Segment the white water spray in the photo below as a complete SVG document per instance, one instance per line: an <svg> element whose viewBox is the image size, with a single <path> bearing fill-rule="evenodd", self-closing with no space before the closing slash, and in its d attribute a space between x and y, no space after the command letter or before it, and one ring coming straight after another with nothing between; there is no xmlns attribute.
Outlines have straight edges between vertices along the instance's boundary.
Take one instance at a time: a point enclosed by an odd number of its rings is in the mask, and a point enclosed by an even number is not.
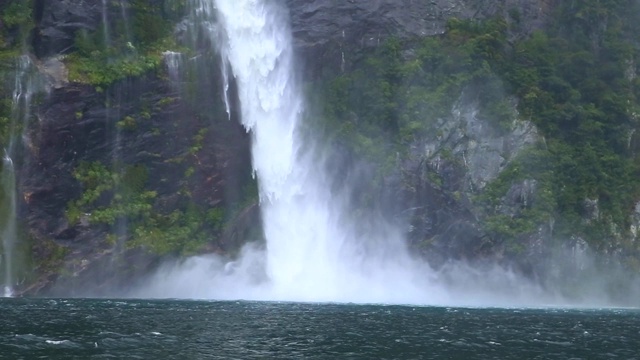
<svg viewBox="0 0 640 360"><path fill-rule="evenodd" d="M217 0L219 19L226 33L223 53L227 55L238 86L243 125L253 134L253 164L259 183L265 235L267 242L266 261L267 273L272 285L269 296L276 299L326 301L388 301L396 293L387 288L401 279L377 278L370 272L365 275L365 268L353 268L367 260L354 258L357 249L351 248L352 243L342 221L345 215L338 198L328 190L328 180L322 172L322 167L312 149L306 148L298 131L303 109L303 100L293 73L293 61L291 33L282 11L264 1ZM407 287L401 297L410 296L411 288Z"/></svg>
<svg viewBox="0 0 640 360"><path fill-rule="evenodd" d="M434 301L438 294L429 293L428 282L415 276L413 262L407 255L398 233L380 223L378 238L365 238L349 225L349 217L339 195L331 192L322 157L300 133L304 102L295 76L291 34L286 11L268 0L197 0L194 15L212 40L221 42L220 53L225 56L237 84L242 123L252 135L253 168L258 179L267 250L263 253L248 248L236 263L217 266L219 270L211 270L214 279L209 290L190 291L189 286L202 286L203 282L193 283L195 273L184 272L178 277L187 276L192 280L171 280L171 290L182 296L302 301L381 302L424 303ZM256 264L264 264L267 282L256 281ZM203 260L192 260L196 270L202 266ZM172 296L164 287L163 296ZM225 94L230 84L224 83Z"/></svg>
<svg viewBox="0 0 640 360"><path fill-rule="evenodd" d="M238 260L231 262L216 256L191 258L185 262L166 266L142 289L133 296L223 299L329 302L484 305L538 304L545 301L537 288L508 272L496 267L495 271L477 272L470 268L455 265L445 268L446 276L436 273L426 264L413 260L408 254L400 231L379 218L368 218L369 229L364 233L348 212L344 194L331 189L332 180L324 171L327 167L326 160L310 140L301 136L304 102L295 76L291 34L285 11L269 0L193 0L193 19L208 35L213 44L220 44L224 76L228 65L236 82L243 126L251 132L253 165L259 183L266 251L249 245L244 248ZM223 76L225 95L229 87L228 78Z"/></svg>

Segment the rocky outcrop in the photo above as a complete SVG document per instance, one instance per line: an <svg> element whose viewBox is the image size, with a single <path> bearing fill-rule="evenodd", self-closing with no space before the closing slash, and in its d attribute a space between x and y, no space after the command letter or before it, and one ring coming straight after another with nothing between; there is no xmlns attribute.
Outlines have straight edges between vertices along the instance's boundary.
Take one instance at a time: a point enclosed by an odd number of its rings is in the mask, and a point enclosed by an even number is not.
<svg viewBox="0 0 640 360"><path fill-rule="evenodd" d="M474 103L456 105L451 117L439 120L431 135L420 140L412 145L410 154L403 165L405 195L404 208L411 210L409 236L414 245L436 266L450 259L463 259L468 260L493 258L501 261L504 251L500 244L496 244L484 229L485 212L476 205L474 200L520 153L540 140L535 127L527 121L515 120L509 132L499 131L490 121L479 117ZM514 183L507 193L498 212L513 216L533 198L536 190L535 180L527 180L522 183Z"/></svg>

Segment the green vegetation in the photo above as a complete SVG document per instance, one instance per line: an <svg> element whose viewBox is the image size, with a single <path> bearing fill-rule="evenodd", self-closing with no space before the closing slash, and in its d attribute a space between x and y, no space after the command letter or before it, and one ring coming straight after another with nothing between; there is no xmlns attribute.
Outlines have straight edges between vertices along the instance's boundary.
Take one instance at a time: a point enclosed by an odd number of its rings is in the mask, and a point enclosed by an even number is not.
<svg viewBox="0 0 640 360"><path fill-rule="evenodd" d="M640 194L640 182L637 156L629 146L629 138L638 124L631 114L637 109L640 100L628 71L640 54L638 44L628 40L630 29L625 27L640 21L640 12L628 12L632 5L629 1L614 1L606 6L598 2L588 1L578 4L562 3L558 15L562 25L543 33L536 33L529 39L515 45L509 62L504 62L504 76L521 102L519 108L522 114L531 118L546 137L553 170L554 195L557 199L557 212L562 215L557 228L562 236L576 232L590 240L591 244L601 248L608 247L607 240L613 237L612 224L616 224L624 231L629 228L629 215ZM602 216L599 220L585 226L578 220L584 215L584 202L586 198L598 200Z"/></svg>
<svg viewBox="0 0 640 360"><path fill-rule="evenodd" d="M90 224L104 224L114 230L119 223L126 223L128 228L128 247L144 247L158 254L178 253L187 255L196 253L215 236L220 234L226 220L225 213L221 208L203 209L186 197L177 208L185 210L173 210L167 213L161 211L155 203L158 193L145 189L148 176L146 168L140 165L118 167L119 171L111 171L101 163L81 163L74 173L77 180L82 183L84 190L80 198L69 203L67 207L67 217L70 223L78 223L84 216Z"/></svg>
<svg viewBox="0 0 640 360"><path fill-rule="evenodd" d="M16 59L21 53L25 44L26 39L33 26L32 11L32 1L11 0L0 6L0 144L6 144L9 136L12 112L12 91Z"/></svg>
<svg viewBox="0 0 640 360"><path fill-rule="evenodd" d="M2 59L2 52L12 47L21 47L27 38L29 33L33 26L32 7L32 1L15 0L11 0L4 5L0 5L0 50L0 62Z"/></svg>
<svg viewBox="0 0 640 360"><path fill-rule="evenodd" d="M434 132L434 126L439 120L450 117L452 109L465 93L469 93L467 101L477 101L482 116L494 123L497 130L506 130L510 128L514 115L513 108L505 97L501 81L491 63L501 57L506 40L506 23L502 18L482 23L467 22L451 20L446 37L430 37L422 39L417 43L402 44L395 39L391 39L373 52L354 72L337 77L325 89L326 106L325 111L332 128L337 128L336 134L352 149L361 156L379 160L391 151L380 147L390 136L393 140L393 153L406 151L407 145L416 139ZM412 48L412 54L405 54L404 48Z"/></svg>
<svg viewBox="0 0 640 360"><path fill-rule="evenodd" d="M31 239L34 244L31 250L40 260L37 263L37 273L58 273L62 268L64 264L64 260L68 253L68 248L61 246L51 239L45 238L38 241ZM36 272L30 272L29 274L33 276Z"/></svg>
<svg viewBox="0 0 640 360"><path fill-rule="evenodd" d="M551 154L543 146L539 145L523 150L499 175L475 200L485 215L484 222L488 233L495 241L505 242L508 251L517 253L523 250L517 240L521 237L533 233L542 224L548 223L553 217L557 208L557 201L554 192L554 173L549 165L553 160ZM516 208L502 209L504 198L512 188L518 191ZM528 182L529 189L524 185ZM522 200L523 196L528 198Z"/></svg>
<svg viewBox="0 0 640 360"><path fill-rule="evenodd" d="M629 0L561 2L548 29L509 41L510 31L517 31L519 14L512 11L509 19L497 18L482 21L450 20L445 35L402 43L394 38L373 51L351 72L337 77L324 86L326 123L335 141L351 151L378 164L381 170L399 154L404 154L411 144L421 139L436 137L438 120L452 117L452 111L460 102L477 104L479 116L492 124L497 134L510 130L516 117L530 120L537 126L545 140L544 144L527 151L512 163L475 201L475 205L484 208L486 230L493 238L516 243L519 236L534 231L537 225L555 217L555 233L560 239L575 235L583 237L595 248L604 249L629 237L630 215L634 205L640 198L640 162L637 132L640 118L640 46L637 37L640 27L640 4ZM502 214L494 208L513 185L526 179L536 179L537 194L529 206L518 211L515 217ZM592 221L586 221L585 199L597 199L600 216ZM631 244L620 244L632 252L639 250Z"/></svg>
<svg viewBox="0 0 640 360"><path fill-rule="evenodd" d="M184 1L166 1L159 5L153 5L147 0L134 0L127 4L131 20L130 24L120 17L112 20L108 25L106 29L116 29L105 34L105 26L98 27L98 31L90 32L85 30L77 32L75 42L75 52L68 55L65 61L69 69L69 80L95 85L100 89L116 81L129 77L136 77L157 69L162 64L163 52L178 47L172 35L172 20L176 20L180 13L186 10Z"/></svg>

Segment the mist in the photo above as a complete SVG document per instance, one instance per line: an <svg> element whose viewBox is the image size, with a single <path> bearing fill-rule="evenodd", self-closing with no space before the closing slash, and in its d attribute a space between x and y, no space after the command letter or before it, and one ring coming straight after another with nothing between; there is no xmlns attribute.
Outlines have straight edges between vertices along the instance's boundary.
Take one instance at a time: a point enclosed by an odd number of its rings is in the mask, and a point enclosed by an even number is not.
<svg viewBox="0 0 640 360"><path fill-rule="evenodd" d="M284 8L266 3L254 7L249 1L222 0L214 1L193 0L194 13L205 18L212 39L222 39L221 53L226 90L230 88L229 81L236 81L243 123L253 140L253 166L259 185L265 244L249 241L234 259L216 255L199 256L164 264L137 289L124 295L128 297L314 302L406 304L449 306L587 306L637 306L640 286L633 276L618 268L595 265L604 263L590 252L561 249L544 265L549 269L543 274L525 274L504 264L449 260L435 267L409 252L406 236L408 224L401 218L389 218L393 205L383 199L374 200L375 205L366 210L354 201L354 194L368 185L357 169L361 161L352 159L349 168L344 169L342 154L322 143L321 136L310 136L313 132L302 122L310 116L297 76L289 26ZM618 288L626 288L613 295L611 279L618 279ZM374 197L386 197L381 194L367 194Z"/></svg>

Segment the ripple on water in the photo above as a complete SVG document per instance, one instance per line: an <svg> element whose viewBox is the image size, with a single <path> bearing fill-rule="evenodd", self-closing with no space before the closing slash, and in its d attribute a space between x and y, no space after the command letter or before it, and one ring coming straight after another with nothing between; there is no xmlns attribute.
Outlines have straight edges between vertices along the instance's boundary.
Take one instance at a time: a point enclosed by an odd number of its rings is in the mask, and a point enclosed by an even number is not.
<svg viewBox="0 0 640 360"><path fill-rule="evenodd" d="M55 305L48 305L48 300L31 299L27 300L0 301L0 359L59 359L160 358L189 359L193 358L222 359L298 358L313 359L349 358L356 359L423 358L442 359L514 359L537 358L553 359L582 358L637 358L637 346L640 342L640 313L632 311L620 313L610 312L523 310L516 314L513 310L358 306L350 305L233 303L173 302L134 301L138 306L123 305L128 301L72 300L73 312L60 301Z"/></svg>

